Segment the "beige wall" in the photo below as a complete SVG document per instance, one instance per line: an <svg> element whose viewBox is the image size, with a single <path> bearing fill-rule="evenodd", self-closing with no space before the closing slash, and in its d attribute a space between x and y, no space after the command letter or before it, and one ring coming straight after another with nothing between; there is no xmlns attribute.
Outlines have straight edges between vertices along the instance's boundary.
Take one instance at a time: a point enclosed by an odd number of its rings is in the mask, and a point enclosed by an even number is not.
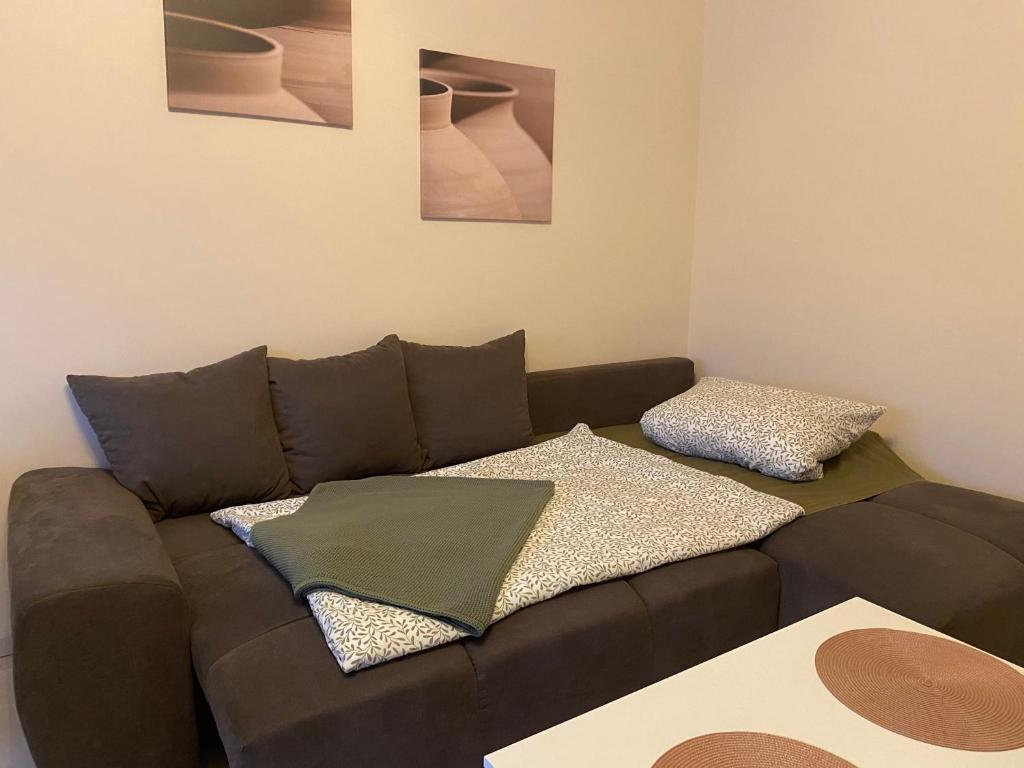
<svg viewBox="0 0 1024 768"><path fill-rule="evenodd" d="M1024 4L1017 0L773 0L709 0L706 11L696 239L691 307L690 353L706 371L881 401L892 409L879 425L912 464L928 476L1024 498Z"/></svg>
<svg viewBox="0 0 1024 768"><path fill-rule="evenodd" d="M74 415L62 378L68 371L122 374L192 367L264 342L277 354L312 356L349 351L393 331L427 342L474 343L522 326L528 331L529 365L533 369L685 352L701 43L701 2L634 3L624 25L622 2L606 0L476 2L472 0L374 0L354 2L355 131L167 112L165 104L161 3L100 0L77 4L15 0L0 7L0 71L5 72L0 139L0 350L7 366L0 389L0 494L5 505L9 485L20 472L39 465L89 464L94 458ZM557 70L553 225L524 225L419 221L417 50L422 47L551 67ZM0 604L0 636L7 635L6 612Z"/></svg>

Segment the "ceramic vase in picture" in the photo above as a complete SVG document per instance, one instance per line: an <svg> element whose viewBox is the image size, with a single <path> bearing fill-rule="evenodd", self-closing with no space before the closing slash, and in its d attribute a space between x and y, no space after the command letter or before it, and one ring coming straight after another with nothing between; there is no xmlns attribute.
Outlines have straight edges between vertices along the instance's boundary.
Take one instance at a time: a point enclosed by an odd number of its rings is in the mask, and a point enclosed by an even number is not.
<svg viewBox="0 0 1024 768"><path fill-rule="evenodd" d="M283 85L332 125L350 127L353 121L352 87L351 9L349 0L306 0L302 4L291 0L277 0L278 4L294 9L296 16L274 26L264 27L256 30L281 44L284 48Z"/></svg>
<svg viewBox="0 0 1024 768"><path fill-rule="evenodd" d="M254 116L317 123L324 123L323 118L284 88L282 84L283 50L280 44L264 35L225 23L174 13L165 13L165 24L168 91L168 101L170 109Z"/></svg>
<svg viewBox="0 0 1024 768"><path fill-rule="evenodd" d="M424 69L421 76L449 86L453 90L452 123L484 152L508 183L524 220L546 222L551 220L552 180L552 164L538 145L516 120L514 108L519 91L513 86L500 81L448 70Z"/></svg>
<svg viewBox="0 0 1024 768"><path fill-rule="evenodd" d="M515 106L515 116L517 121L540 147L550 161L553 155L554 70L539 67L525 66L511 66L505 62L467 57L451 54L432 52L428 62L422 66L438 70L449 70L510 83L519 91Z"/></svg>
<svg viewBox="0 0 1024 768"><path fill-rule="evenodd" d="M522 216L508 184L486 155L452 123L452 88L436 81L420 79L421 153L421 216L430 219L521 220Z"/></svg>

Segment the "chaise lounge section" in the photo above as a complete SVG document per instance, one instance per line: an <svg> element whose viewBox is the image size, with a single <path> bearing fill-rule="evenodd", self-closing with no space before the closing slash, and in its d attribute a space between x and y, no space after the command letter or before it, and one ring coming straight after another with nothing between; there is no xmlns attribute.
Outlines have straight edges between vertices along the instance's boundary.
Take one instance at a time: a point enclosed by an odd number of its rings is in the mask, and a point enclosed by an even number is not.
<svg viewBox="0 0 1024 768"><path fill-rule="evenodd" d="M930 483L914 483L866 501L829 509L795 521L755 547L737 548L575 590L511 615L484 634L347 675L341 672L308 608L266 562L204 514L151 522L143 503L100 469L53 469L30 472L14 484L9 521L17 704L37 766L161 766L187 768L198 765L197 713L208 703L232 768L418 765L477 768L486 753L773 631L778 627L857 594L1018 662L1024 655L1024 629L1019 609L1024 592L1024 504ZM693 385L693 364L674 358L529 374L530 415L537 434L565 431L581 420L596 428L636 422L644 411Z"/></svg>
<svg viewBox="0 0 1024 768"><path fill-rule="evenodd" d="M857 595L1018 664L1024 663L1024 504L965 489L924 481L911 483L861 502L823 511L798 520L767 538L759 548L779 564L781 584L780 625L789 625Z"/></svg>

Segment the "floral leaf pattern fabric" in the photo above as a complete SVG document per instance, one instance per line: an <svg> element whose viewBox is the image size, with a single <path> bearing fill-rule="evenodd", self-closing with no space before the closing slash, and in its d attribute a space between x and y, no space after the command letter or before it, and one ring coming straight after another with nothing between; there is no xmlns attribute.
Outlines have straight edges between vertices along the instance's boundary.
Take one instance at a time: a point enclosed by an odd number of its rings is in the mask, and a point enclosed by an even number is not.
<svg viewBox="0 0 1024 768"><path fill-rule="evenodd" d="M822 462L839 454L859 439L886 410L884 406L872 405L834 397L716 377L704 377L691 389L647 411L641 419L642 430L649 440L677 453L736 464L772 477L794 481L818 480L824 476Z"/></svg>
<svg viewBox="0 0 1024 768"><path fill-rule="evenodd" d="M585 425L579 425L565 436L529 447L425 473L429 475L554 481L555 491L502 585L492 620L497 621L522 608L553 597L575 587L639 573L661 565L747 544L765 536L804 513L798 505L752 490L736 481L695 470L654 454L595 436ZM466 634L447 623L392 606L365 601L321 589L306 597L336 659L346 673L462 638ZM211 517L247 542L256 522L296 511L304 498L218 510Z"/></svg>

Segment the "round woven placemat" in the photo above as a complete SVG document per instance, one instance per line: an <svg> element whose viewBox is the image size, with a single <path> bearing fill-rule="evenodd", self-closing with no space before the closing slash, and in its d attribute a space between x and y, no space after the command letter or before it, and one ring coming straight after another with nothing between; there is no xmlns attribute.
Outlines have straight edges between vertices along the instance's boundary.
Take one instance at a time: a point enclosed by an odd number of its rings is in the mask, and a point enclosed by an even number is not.
<svg viewBox="0 0 1024 768"><path fill-rule="evenodd" d="M826 751L803 742L775 735L753 732L723 732L709 734L693 738L670 749L655 762L652 768L855 768L853 764Z"/></svg>
<svg viewBox="0 0 1024 768"><path fill-rule="evenodd" d="M978 650L947 639L914 632L875 628L846 631L827 640L817 649L815 660L817 673L828 690L849 709L885 729L922 742L955 749L975 751L1005 751L1024 747L1024 676L1005 663Z"/></svg>

